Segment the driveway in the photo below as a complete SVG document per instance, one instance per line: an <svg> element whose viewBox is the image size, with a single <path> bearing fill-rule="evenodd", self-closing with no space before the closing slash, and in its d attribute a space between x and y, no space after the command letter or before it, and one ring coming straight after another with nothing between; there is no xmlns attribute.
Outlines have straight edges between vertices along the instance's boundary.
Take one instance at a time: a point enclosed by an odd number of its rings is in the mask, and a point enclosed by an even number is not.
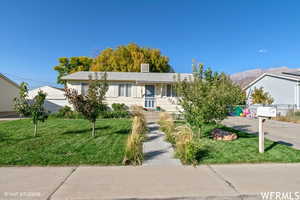
<svg viewBox="0 0 300 200"><path fill-rule="evenodd" d="M297 149L300 149L300 124L286 122L282 122L273 120L268 120L264 123L264 127L265 135L268 139L290 146L291 146ZM224 120L223 120L222 124L235 129L255 134L258 134L258 119L254 119L242 117L230 117Z"/></svg>

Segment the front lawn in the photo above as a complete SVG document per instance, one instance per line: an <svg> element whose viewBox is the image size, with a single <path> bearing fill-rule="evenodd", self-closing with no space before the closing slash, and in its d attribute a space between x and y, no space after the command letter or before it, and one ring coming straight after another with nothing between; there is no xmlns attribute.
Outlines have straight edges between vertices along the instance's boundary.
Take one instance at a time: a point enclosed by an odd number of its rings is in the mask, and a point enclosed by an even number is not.
<svg viewBox="0 0 300 200"><path fill-rule="evenodd" d="M72 120L60 119L50 119L43 123L39 123L38 131L38 136L33 138L33 125L29 119L24 119L0 123L0 166L13 165L17 165L21 166L26 165L98 165L121 165L124 157L126 141L131 128L131 121L127 119L118 119L98 120L96 124L96 134L95 138L91 137L90 125L87 120L77 119Z"/></svg>
<svg viewBox="0 0 300 200"><path fill-rule="evenodd" d="M208 137L205 137L198 140L193 140L198 142L204 146L199 153L199 156L196 156L199 164L213 164L236 163L257 163L272 162L281 163L300 162L300 151L288 146L281 144L265 139L265 153L261 154L258 150L258 135L250 134L219 125L205 125L204 130L205 135L208 136L213 129L217 127L234 132L238 135L238 139L233 141L217 141L212 139ZM198 133L197 131L194 131L194 135Z"/></svg>

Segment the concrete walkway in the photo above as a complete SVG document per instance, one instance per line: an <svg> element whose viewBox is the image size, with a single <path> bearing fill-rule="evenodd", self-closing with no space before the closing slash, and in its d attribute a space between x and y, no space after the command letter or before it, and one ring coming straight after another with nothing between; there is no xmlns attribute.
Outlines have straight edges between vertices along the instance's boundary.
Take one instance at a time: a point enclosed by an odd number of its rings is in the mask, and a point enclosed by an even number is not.
<svg viewBox="0 0 300 200"><path fill-rule="evenodd" d="M267 120L264 124L265 136L269 139L286 145L291 146L297 149L300 149L300 124L286 122L282 122L273 120ZM222 124L233 128L239 130L244 131L249 133L258 134L258 119L254 119L242 117L229 117L223 121Z"/></svg>
<svg viewBox="0 0 300 200"><path fill-rule="evenodd" d="M82 199L86 200L91 199L95 200L104 199L192 199L227 200L231 199L236 200L249 200L260 199L260 192L291 192L292 196L296 192L300 192L300 177L299 173L300 169L300 164L241 164L237 165L204 165L196 167L186 166L145 166L135 167L129 166L111 167L84 166L76 167L0 167L0 200L36 200L41 199L46 200L77 200Z"/></svg>
<svg viewBox="0 0 300 200"><path fill-rule="evenodd" d="M149 124L148 122L148 127L149 131L147 135L147 139L144 143L143 145L144 159L143 165L145 166L154 165L181 165L181 163L179 159L175 159L174 156L174 151L172 145L164 140L164 133L162 133L159 129L159 125L154 122L150 122Z"/></svg>

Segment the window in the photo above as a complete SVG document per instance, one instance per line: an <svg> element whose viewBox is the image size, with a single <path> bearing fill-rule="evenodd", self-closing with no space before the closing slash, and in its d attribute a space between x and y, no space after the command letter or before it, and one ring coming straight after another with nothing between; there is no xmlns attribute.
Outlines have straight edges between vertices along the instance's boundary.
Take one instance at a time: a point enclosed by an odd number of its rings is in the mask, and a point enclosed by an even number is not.
<svg viewBox="0 0 300 200"><path fill-rule="evenodd" d="M81 83L81 94L85 96L86 94L87 96L89 85L87 83Z"/></svg>
<svg viewBox="0 0 300 200"><path fill-rule="evenodd" d="M166 88L166 96L169 97L175 97L176 95L175 87L172 85L167 85Z"/></svg>
<svg viewBox="0 0 300 200"><path fill-rule="evenodd" d="M131 89L132 85L130 84L119 84L119 89L118 96L122 96L131 97Z"/></svg>
<svg viewBox="0 0 300 200"><path fill-rule="evenodd" d="M166 96L168 97L171 97L172 93L172 86L171 85L167 85L167 91L166 94L167 92Z"/></svg>

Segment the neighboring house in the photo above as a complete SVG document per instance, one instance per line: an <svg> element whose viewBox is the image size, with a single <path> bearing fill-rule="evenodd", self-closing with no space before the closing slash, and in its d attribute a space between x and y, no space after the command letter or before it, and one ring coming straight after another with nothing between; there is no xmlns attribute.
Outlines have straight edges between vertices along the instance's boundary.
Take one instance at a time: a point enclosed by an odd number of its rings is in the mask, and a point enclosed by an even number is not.
<svg viewBox="0 0 300 200"><path fill-rule="evenodd" d="M0 72L0 114L1 116L13 114L14 112L14 101L13 103L14 98L18 96L19 89L19 85L14 82L2 74Z"/></svg>
<svg viewBox="0 0 300 200"><path fill-rule="evenodd" d="M66 105L69 105L67 100L64 94L65 94L64 89L48 86L43 86L29 91L28 93L29 99L33 99L38 93L40 90L47 94L45 103L45 107L48 111L53 112L57 112L58 110Z"/></svg>
<svg viewBox="0 0 300 200"><path fill-rule="evenodd" d="M254 88L258 88L263 87L264 91L268 92L274 99L274 100L273 104L284 105L293 105L297 108L300 109L300 71L296 71L298 72L293 72L271 73L266 73L262 75L255 80L250 83L249 85L244 88L246 91L248 102L250 105L251 103L251 96L254 89Z"/></svg>
<svg viewBox="0 0 300 200"><path fill-rule="evenodd" d="M181 110L180 106L178 106L178 100L175 93L174 86L173 86L178 76L182 79L192 79L192 74L163 73L153 73L149 72L149 65L142 64L141 68L141 72L107 72L107 79L109 84L109 88L106 94L106 98L105 100L108 105L115 103L124 103L129 107L134 105L138 105L148 109L155 109L159 107L164 110L174 112ZM104 72L76 72L63 77L61 78L67 82L67 87L75 89L81 94L87 94L89 78L91 76L94 80L96 76L100 78Z"/></svg>

